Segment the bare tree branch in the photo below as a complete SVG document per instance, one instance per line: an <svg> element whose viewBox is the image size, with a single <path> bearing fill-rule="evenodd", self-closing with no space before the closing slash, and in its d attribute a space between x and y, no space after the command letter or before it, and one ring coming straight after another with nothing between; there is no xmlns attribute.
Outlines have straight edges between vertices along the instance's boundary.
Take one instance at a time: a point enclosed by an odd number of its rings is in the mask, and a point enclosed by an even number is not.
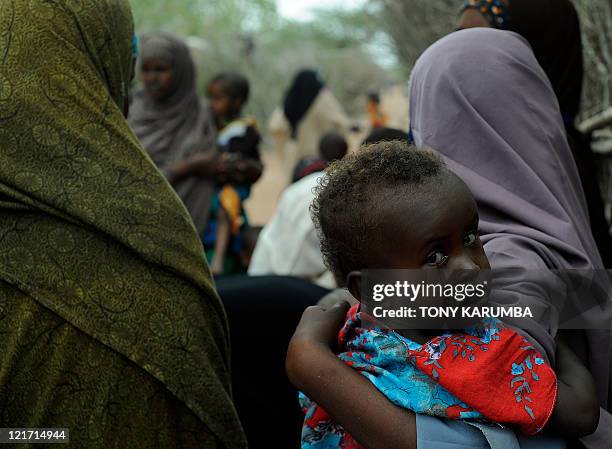
<svg viewBox="0 0 612 449"><path fill-rule="evenodd" d="M412 67L420 54L432 43L455 29L459 8L462 2L458 0L370 0L382 7L383 20L395 46L395 52L400 61L408 68ZM585 66L585 77L581 118L585 119L595 115L612 106L612 2L608 0L573 0L581 18L584 48Z"/></svg>

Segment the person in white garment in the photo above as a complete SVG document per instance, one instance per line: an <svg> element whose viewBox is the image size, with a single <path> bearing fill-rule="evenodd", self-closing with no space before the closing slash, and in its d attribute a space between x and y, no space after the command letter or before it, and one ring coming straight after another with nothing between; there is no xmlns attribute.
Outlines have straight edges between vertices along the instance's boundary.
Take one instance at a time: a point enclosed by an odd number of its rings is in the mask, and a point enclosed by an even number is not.
<svg viewBox="0 0 612 449"><path fill-rule="evenodd" d="M309 212L310 205L314 197L313 191L322 175L321 170L306 176L289 186L283 193L273 217L260 233L247 273L252 276L265 275L287 275L304 279L326 288L335 288L336 284L333 277L325 265L320 250L319 238ZM325 133L321 139L319 147L320 158L328 164L345 156L348 148L346 140L337 132Z"/></svg>

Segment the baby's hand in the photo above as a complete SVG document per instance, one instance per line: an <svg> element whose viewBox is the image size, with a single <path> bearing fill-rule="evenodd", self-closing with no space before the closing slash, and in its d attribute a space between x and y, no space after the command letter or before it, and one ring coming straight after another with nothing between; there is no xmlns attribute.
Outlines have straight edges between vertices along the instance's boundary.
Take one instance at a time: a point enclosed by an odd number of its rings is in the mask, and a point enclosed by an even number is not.
<svg viewBox="0 0 612 449"><path fill-rule="evenodd" d="M558 435L569 438L577 438L592 434L597 428L600 410L594 381L592 375L568 345L561 338L557 338L556 364L555 371L557 375L557 400L548 426Z"/></svg>
<svg viewBox="0 0 612 449"><path fill-rule="evenodd" d="M322 346L328 349L336 347L339 332L346 321L346 317L350 304L346 302L341 302L336 304L328 309L318 306L312 306L307 308L304 312L292 339L290 343L290 352L291 346L296 345Z"/></svg>
<svg viewBox="0 0 612 449"><path fill-rule="evenodd" d="M352 296L348 290L343 288L344 289L336 289L332 291L322 298L321 300L316 304L324 309L330 308L339 303L343 302L347 302L351 305L355 305L358 301Z"/></svg>
<svg viewBox="0 0 612 449"><path fill-rule="evenodd" d="M293 385L301 389L308 376L313 372L313 367L326 358L330 357L335 360L333 350L337 345L338 334L344 324L349 307L348 303L344 302L327 309L317 306L308 307L304 312L296 330L289 344L286 361L286 370L289 378Z"/></svg>

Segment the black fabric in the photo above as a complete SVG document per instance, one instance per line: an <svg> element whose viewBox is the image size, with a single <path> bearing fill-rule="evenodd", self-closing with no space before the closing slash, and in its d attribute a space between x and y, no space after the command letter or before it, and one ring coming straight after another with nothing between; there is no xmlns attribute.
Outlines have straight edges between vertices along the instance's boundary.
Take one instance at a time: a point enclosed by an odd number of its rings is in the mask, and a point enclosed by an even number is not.
<svg viewBox="0 0 612 449"><path fill-rule="evenodd" d="M404 131L398 129L390 128L376 128L367 136L363 142L363 145L368 145L383 142L393 141L397 140L407 142L409 138L408 134Z"/></svg>
<svg viewBox="0 0 612 449"><path fill-rule="evenodd" d="M226 148L222 148L221 151L225 151L229 153L236 154L248 159L253 159L259 161L261 160L260 156L259 145L261 141L261 135L253 125L248 126L244 135L234 137L230 139Z"/></svg>
<svg viewBox="0 0 612 449"><path fill-rule="evenodd" d="M538 61L546 73L557 96L566 127L569 142L580 176L588 207L592 233L606 268L612 268L612 242L609 231L609 225L605 217L604 206L598 182L595 160L592 150L589 137L582 134L575 128L574 121L580 109L583 79L583 52L579 16L570 0L509 0L509 18L506 28L519 34L528 40Z"/></svg>
<svg viewBox="0 0 612 449"><path fill-rule="evenodd" d="M597 169L595 158L591 150L591 143L589 137L583 134L572 126L566 126L567 135L569 144L580 175L581 183L586 197L592 233L596 243L605 268L612 268L612 239L610 235L608 222L605 216L604 206L598 182Z"/></svg>
<svg viewBox="0 0 612 449"><path fill-rule="evenodd" d="M300 447L300 437L303 415L297 402L297 390L291 386L285 372L285 361L288 344L305 308L314 304L330 291L298 278L275 276L251 277L245 276L221 277L217 282L217 290L226 308L230 328L233 393L235 404L251 449L266 449L274 447L291 449Z"/></svg>
<svg viewBox="0 0 612 449"><path fill-rule="evenodd" d="M284 113L290 125L292 138L296 137L299 124L308 111L311 106L324 86L324 83L321 81L317 72L313 70L303 70L298 73L286 94L284 102Z"/></svg>
<svg viewBox="0 0 612 449"><path fill-rule="evenodd" d="M506 28L519 34L526 38L532 47L538 61L547 74L559 101L561 110L566 119L570 120L578 114L580 107L583 79L583 54L580 24L577 12L570 0L509 0L509 18Z"/></svg>

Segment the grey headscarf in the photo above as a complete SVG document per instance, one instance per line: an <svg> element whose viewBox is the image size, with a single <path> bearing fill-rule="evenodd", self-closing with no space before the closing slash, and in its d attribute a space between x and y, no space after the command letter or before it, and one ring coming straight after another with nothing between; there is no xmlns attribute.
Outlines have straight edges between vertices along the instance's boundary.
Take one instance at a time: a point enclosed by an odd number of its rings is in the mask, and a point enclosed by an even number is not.
<svg viewBox="0 0 612 449"><path fill-rule="evenodd" d="M173 69L173 89L169 96L161 101L155 101L142 89L136 92L130 110L129 121L142 144L160 170L164 173L176 162L183 160L197 152L216 151L216 132L210 112L196 93L196 73L193 61L188 48L182 40L168 33L152 33L142 37L141 60L150 59L159 59L170 62ZM199 178L189 178L174 186L177 193L184 203L191 215L200 234L204 231L208 219L213 189L213 185L210 180Z"/></svg>
<svg viewBox="0 0 612 449"><path fill-rule="evenodd" d="M520 268L532 270L601 269L603 265L591 233L583 191L567 140L561 114L553 89L526 41L519 35L512 32L481 28L456 32L435 43L418 60L412 74L410 93L411 131L417 146L434 148L443 155L448 166L467 183L479 205L482 239L493 268ZM608 332L589 331L589 365L598 385L600 401L606 408L610 391L610 336ZM546 328L533 335L550 355L554 356L554 341ZM533 292L520 292L522 301L535 301Z"/></svg>

